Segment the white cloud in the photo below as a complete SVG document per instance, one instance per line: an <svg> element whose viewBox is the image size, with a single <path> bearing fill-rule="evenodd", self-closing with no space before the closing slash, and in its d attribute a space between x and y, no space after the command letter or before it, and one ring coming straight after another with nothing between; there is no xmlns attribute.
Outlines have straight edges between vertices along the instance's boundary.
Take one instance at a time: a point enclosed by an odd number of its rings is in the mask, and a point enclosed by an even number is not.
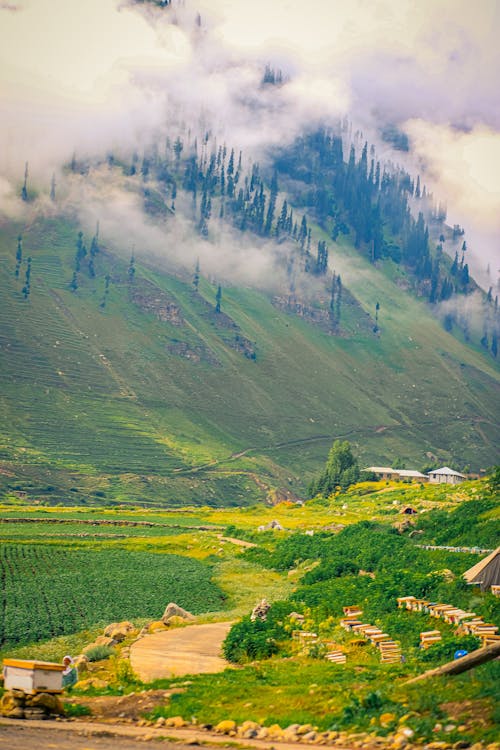
<svg viewBox="0 0 500 750"><path fill-rule="evenodd" d="M387 120L409 129L416 158L426 165L437 197L448 202L449 216L468 229L477 257L495 259L500 245L500 229L493 219L498 205L499 170L494 168L500 134L497 75L500 68L500 7L496 0L483 0L476 6L465 0L373 0L311 0L306 4L296 0L174 0L170 9L110 0L14 0L0 7L0 143L0 174L21 182L25 161L29 161L31 178L47 185L51 175L73 152L105 154L109 149L140 147L176 113L189 123L203 115L230 144L260 154L267 145L292 139L302 127L347 113L368 132ZM259 90L259 81L266 61L291 77L281 89ZM198 10L201 15L201 28L195 23Z"/></svg>

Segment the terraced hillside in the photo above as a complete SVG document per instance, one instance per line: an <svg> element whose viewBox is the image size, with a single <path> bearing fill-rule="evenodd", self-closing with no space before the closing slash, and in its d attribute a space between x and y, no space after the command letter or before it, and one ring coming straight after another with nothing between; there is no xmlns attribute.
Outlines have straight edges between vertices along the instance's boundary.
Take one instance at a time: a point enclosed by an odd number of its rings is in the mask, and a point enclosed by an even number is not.
<svg viewBox="0 0 500 750"><path fill-rule="evenodd" d="M132 280L123 248L104 245L95 259L95 277L81 272L76 291L70 289L78 227L66 218L35 221L29 228L6 224L0 230L0 285L2 304L0 339L0 486L6 494L27 492L29 497L64 502L113 502L241 504L272 495L300 494L323 462L334 437L351 439L362 462L391 462L397 456L420 467L432 455L444 463L469 464L474 471L498 461L498 395L500 375L494 359L445 332L423 304L391 281L390 272L375 268L360 257L345 238L338 241L336 260L356 303L346 309L343 333L335 337L306 319L281 309L278 301L250 289L225 286L221 314L214 313L216 288L202 278L196 293L189 277L172 275L151 266L138 254ZM18 279L14 275L17 234L23 232L23 257L31 257L31 292L25 301L22 291L27 265L23 259ZM380 336L364 322L381 299Z"/></svg>

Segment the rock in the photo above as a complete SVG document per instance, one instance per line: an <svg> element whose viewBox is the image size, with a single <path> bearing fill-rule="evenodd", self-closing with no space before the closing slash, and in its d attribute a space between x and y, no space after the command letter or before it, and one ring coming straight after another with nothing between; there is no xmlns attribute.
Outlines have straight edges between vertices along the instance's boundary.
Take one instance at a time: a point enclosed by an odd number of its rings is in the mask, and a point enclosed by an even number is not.
<svg viewBox="0 0 500 750"><path fill-rule="evenodd" d="M313 742L316 740L317 736L317 732L313 730L312 730L302 735L302 740L305 742Z"/></svg>
<svg viewBox="0 0 500 750"><path fill-rule="evenodd" d="M251 620L254 621L258 619L265 621L267 617L267 614L271 606L264 597L260 602L256 604L251 614Z"/></svg>
<svg viewBox="0 0 500 750"><path fill-rule="evenodd" d="M215 731L219 733L226 734L236 731L237 726L235 721L231 720L221 720L215 727Z"/></svg>
<svg viewBox="0 0 500 750"><path fill-rule="evenodd" d="M112 638L107 636L98 636L95 640L93 645L100 645L110 647L112 647L116 645L116 641ZM87 652L84 648L83 653Z"/></svg>
<svg viewBox="0 0 500 750"><path fill-rule="evenodd" d="M103 634L106 637L111 637L111 635L112 631L119 627L119 623L115 622L110 624L104 629Z"/></svg>
<svg viewBox="0 0 500 750"><path fill-rule="evenodd" d="M408 738L410 738L414 736L415 732L409 727L405 726L401 726L398 730L398 735L400 734Z"/></svg>
<svg viewBox="0 0 500 750"><path fill-rule="evenodd" d="M261 728L257 733L256 738L260 740L263 740L269 737L269 732L267 728L265 727L261 727Z"/></svg>
<svg viewBox="0 0 500 750"><path fill-rule="evenodd" d="M5 716L9 718L24 719L25 717L25 713L24 708L20 706L15 706L17 707L12 708L9 712L4 714Z"/></svg>
<svg viewBox="0 0 500 750"><path fill-rule="evenodd" d="M159 717L155 723L155 726L160 727L164 726L166 723L165 717Z"/></svg>
<svg viewBox="0 0 500 750"><path fill-rule="evenodd" d="M19 701L15 699L10 691L4 694L0 700L0 714L3 716L8 716L12 711L20 706Z"/></svg>
<svg viewBox="0 0 500 750"><path fill-rule="evenodd" d="M408 743L407 737L401 734L395 735L390 746L391 750L400 750L405 747Z"/></svg>
<svg viewBox="0 0 500 750"><path fill-rule="evenodd" d="M465 749L470 747L470 742L466 740L459 740L453 744L453 750L465 750Z"/></svg>
<svg viewBox="0 0 500 750"><path fill-rule="evenodd" d="M172 615L168 620L168 626L171 627L176 627L186 625L186 620L182 617L176 615Z"/></svg>
<svg viewBox="0 0 500 750"><path fill-rule="evenodd" d="M26 719L37 720L44 719L48 718L48 712L42 707L31 706L27 706L24 710L24 718Z"/></svg>
<svg viewBox="0 0 500 750"><path fill-rule="evenodd" d="M181 618L186 621L192 621L196 619L191 613L176 604L172 602L167 605L161 619L164 623L168 623L171 617L176 616Z"/></svg>
<svg viewBox="0 0 500 750"><path fill-rule="evenodd" d="M282 737L283 733L283 731L279 724L273 724L275 725L271 725L268 729L268 735L273 738L278 738Z"/></svg>
<svg viewBox="0 0 500 750"><path fill-rule="evenodd" d="M310 724L305 724L303 725L299 725L296 731L298 735L304 735L312 731L313 729L312 725Z"/></svg>
<svg viewBox="0 0 500 750"><path fill-rule="evenodd" d="M171 717L167 718L165 722L165 726L169 727L180 728L186 726L187 724L181 716L174 716L176 717Z"/></svg>
<svg viewBox="0 0 500 750"><path fill-rule="evenodd" d="M253 721L247 720L242 723L238 728L237 732L238 736L247 739L251 738L256 737L258 733L261 728L260 725Z"/></svg>
<svg viewBox="0 0 500 750"><path fill-rule="evenodd" d="M151 633L167 630L167 627L165 623L161 620L157 621L154 621L149 624L148 628L148 632Z"/></svg>
<svg viewBox="0 0 500 750"><path fill-rule="evenodd" d="M387 712L380 715L380 724L382 727L386 727L392 723L396 720L396 718L395 714Z"/></svg>
<svg viewBox="0 0 500 750"><path fill-rule="evenodd" d="M444 731L447 733L449 733L455 730L456 729L456 725L452 724L447 724L446 726L445 724Z"/></svg>
<svg viewBox="0 0 500 750"><path fill-rule="evenodd" d="M58 695L47 693L39 693L32 697L31 704L36 707L40 707L47 710L47 712L51 714L64 715L65 711L62 701Z"/></svg>
<svg viewBox="0 0 500 750"><path fill-rule="evenodd" d="M81 671L85 671L88 667L89 661L88 657L84 654L79 654L74 660L74 665L77 670Z"/></svg>
<svg viewBox="0 0 500 750"><path fill-rule="evenodd" d="M96 677L93 677L78 681L75 685L75 689L86 690L91 688L98 689L103 689L108 687L108 682L102 679Z"/></svg>

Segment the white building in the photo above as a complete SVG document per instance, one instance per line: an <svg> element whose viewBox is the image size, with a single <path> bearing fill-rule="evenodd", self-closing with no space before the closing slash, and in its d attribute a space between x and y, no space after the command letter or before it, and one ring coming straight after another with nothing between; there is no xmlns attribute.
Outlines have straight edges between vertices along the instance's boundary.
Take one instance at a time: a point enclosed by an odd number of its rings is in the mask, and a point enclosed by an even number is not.
<svg viewBox="0 0 500 750"><path fill-rule="evenodd" d="M429 483L435 483L458 484L465 480L466 476L460 473L455 471L448 467L443 467L439 469L429 472L428 473Z"/></svg>
<svg viewBox="0 0 500 750"><path fill-rule="evenodd" d="M402 470L404 469L398 471L399 477L402 480L418 480L422 482L428 481L427 475L415 470Z"/></svg>

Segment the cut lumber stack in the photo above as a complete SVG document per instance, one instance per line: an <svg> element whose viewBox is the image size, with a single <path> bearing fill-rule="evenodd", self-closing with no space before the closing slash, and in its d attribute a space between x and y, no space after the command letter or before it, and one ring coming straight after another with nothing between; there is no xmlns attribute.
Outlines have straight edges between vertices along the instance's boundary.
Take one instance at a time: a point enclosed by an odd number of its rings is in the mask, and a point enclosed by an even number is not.
<svg viewBox="0 0 500 750"><path fill-rule="evenodd" d="M318 638L317 633L305 631L295 630L292 633L292 639L298 640L304 644L309 643L315 642Z"/></svg>
<svg viewBox="0 0 500 750"><path fill-rule="evenodd" d="M343 652L339 650L335 650L325 654L325 658L333 663L337 663L341 664L346 663L346 656Z"/></svg>
<svg viewBox="0 0 500 750"><path fill-rule="evenodd" d="M420 633L420 648L425 649L442 640L442 633L438 630L433 630L429 631L425 631Z"/></svg>
<svg viewBox="0 0 500 750"><path fill-rule="evenodd" d="M393 663L400 662L402 654L400 645L396 641L390 640L384 640L379 643L379 647L381 655L381 663Z"/></svg>

